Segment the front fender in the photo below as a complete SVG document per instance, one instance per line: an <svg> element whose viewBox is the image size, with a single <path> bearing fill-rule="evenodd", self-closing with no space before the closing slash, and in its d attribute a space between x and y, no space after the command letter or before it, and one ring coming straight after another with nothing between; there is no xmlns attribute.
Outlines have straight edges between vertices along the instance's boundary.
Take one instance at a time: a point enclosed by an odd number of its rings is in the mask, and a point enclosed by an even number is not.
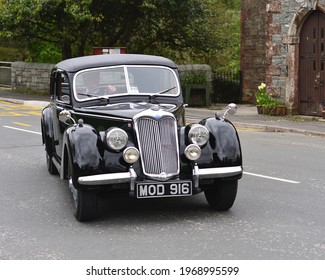
<svg viewBox="0 0 325 280"><path fill-rule="evenodd" d="M225 119L208 118L201 121L200 124L204 125L208 129L210 133L210 137L208 143L202 147L202 154L197 162L199 166L204 168L211 167L221 167L238 166L242 166L242 155L240 141L237 132L235 128L231 122Z"/></svg>
<svg viewBox="0 0 325 280"><path fill-rule="evenodd" d="M43 108L41 121L42 139L42 143L45 144L46 150L49 155L53 155L51 154L54 153L55 149L54 140L53 120L52 111L50 107Z"/></svg>
<svg viewBox="0 0 325 280"><path fill-rule="evenodd" d="M99 142L99 136L96 131L92 126L85 124L78 124L68 127L64 133L63 152L63 158L62 156L63 168L61 174L65 174L61 177L66 177L66 173L68 161L69 158L73 166L74 172L74 176L79 177L79 176L96 174L100 167L101 161Z"/></svg>

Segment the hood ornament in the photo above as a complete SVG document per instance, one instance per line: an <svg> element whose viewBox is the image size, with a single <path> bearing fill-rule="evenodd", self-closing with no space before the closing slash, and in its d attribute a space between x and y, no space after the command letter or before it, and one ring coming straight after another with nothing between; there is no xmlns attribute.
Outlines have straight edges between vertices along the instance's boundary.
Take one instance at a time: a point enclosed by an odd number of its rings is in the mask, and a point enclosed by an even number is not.
<svg viewBox="0 0 325 280"><path fill-rule="evenodd" d="M160 106L156 104L152 106L151 109L151 110L156 111L158 111L160 108Z"/></svg>

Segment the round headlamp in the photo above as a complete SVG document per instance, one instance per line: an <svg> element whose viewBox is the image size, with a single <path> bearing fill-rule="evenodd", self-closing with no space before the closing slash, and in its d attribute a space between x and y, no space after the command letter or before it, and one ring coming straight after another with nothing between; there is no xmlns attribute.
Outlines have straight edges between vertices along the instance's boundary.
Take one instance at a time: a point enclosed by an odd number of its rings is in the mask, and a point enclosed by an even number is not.
<svg viewBox="0 0 325 280"><path fill-rule="evenodd" d="M198 144L196 145L202 146L206 144L209 139L209 133L208 129L205 126L198 124L194 125L193 125L190 130L188 136L190 140L193 144Z"/></svg>
<svg viewBox="0 0 325 280"><path fill-rule="evenodd" d="M106 140L107 144L109 147L110 148L117 151L123 149L126 145L128 142L128 138L127 133L123 130L119 128L110 128L106 133Z"/></svg>
<svg viewBox="0 0 325 280"><path fill-rule="evenodd" d="M188 159L193 161L198 159L201 155L201 149L198 145L194 144L191 144L185 148L185 155Z"/></svg>
<svg viewBox="0 0 325 280"><path fill-rule="evenodd" d="M140 156L138 149L134 147L127 147L123 152L123 157L126 162L130 164L132 164L136 162L139 158L139 154Z"/></svg>

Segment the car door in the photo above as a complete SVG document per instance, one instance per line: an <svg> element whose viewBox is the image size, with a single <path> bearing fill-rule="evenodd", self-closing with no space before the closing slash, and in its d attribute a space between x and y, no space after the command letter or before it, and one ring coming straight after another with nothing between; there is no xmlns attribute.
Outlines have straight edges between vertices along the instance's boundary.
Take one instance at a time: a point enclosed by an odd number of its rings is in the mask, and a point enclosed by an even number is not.
<svg viewBox="0 0 325 280"><path fill-rule="evenodd" d="M69 110L72 108L71 103L71 95L69 78L66 72L59 70L52 73L52 98L53 102L52 103L53 125L54 139L56 154L61 158L62 153L63 137L64 132L68 125L64 123L59 120L60 113L64 110Z"/></svg>

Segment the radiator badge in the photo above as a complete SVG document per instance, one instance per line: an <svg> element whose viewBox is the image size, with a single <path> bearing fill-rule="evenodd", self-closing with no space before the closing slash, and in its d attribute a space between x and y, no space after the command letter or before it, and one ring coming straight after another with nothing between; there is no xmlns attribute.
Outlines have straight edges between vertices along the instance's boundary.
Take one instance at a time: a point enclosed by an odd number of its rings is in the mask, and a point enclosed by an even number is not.
<svg viewBox="0 0 325 280"><path fill-rule="evenodd" d="M162 180L166 180L167 178L167 176L166 172L163 172L159 174L159 179Z"/></svg>

